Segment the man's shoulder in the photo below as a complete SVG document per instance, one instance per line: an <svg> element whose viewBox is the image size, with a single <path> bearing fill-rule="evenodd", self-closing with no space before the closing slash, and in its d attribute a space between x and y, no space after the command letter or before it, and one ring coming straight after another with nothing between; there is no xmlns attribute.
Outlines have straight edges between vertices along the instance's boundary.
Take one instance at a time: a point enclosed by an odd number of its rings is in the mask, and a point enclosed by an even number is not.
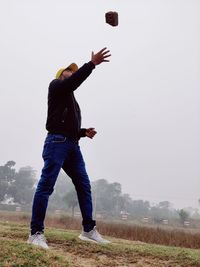
<svg viewBox="0 0 200 267"><path fill-rule="evenodd" d="M56 86L60 84L60 80L58 79L54 79L50 82L49 87Z"/></svg>
<svg viewBox="0 0 200 267"><path fill-rule="evenodd" d="M59 88L60 86L60 84L61 80L57 79L55 79L51 81L49 85L49 91L54 91L54 90Z"/></svg>

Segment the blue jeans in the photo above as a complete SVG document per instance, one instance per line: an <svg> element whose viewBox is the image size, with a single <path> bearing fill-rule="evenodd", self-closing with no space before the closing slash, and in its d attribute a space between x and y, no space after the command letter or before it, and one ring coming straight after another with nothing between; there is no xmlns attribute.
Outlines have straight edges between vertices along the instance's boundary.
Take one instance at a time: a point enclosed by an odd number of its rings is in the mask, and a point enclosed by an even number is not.
<svg viewBox="0 0 200 267"><path fill-rule="evenodd" d="M84 161L78 144L76 141L64 136L60 134L48 134L45 140L43 151L44 166L42 170L41 177L38 183L36 191L34 196L32 209L31 230L31 234L34 234L39 231L43 233L44 227L44 221L49 197L53 192L56 181L59 173L62 168L69 177L71 178L76 190L78 198L80 208L82 215L82 223L84 231L88 232L88 231L92 230L96 223L92 218L92 213L93 209L92 205L91 188L89 178L86 171Z"/></svg>

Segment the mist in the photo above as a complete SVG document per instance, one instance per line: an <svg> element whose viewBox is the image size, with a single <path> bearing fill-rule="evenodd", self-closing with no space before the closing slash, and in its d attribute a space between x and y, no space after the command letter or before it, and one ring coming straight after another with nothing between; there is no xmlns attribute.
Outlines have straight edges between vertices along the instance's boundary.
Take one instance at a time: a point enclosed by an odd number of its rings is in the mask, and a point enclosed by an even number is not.
<svg viewBox="0 0 200 267"><path fill-rule="evenodd" d="M200 121L199 117L200 111L199 101L200 39L199 35L200 25L200 2L196 0L150 1L145 0L135 1L130 0L122 1L82 1L45 0L41 1L9 0L0 3L1 39L0 49L1 93L0 103L1 141L0 166L11 160L15 160L17 169L23 166L30 166L37 171L38 180L43 164L41 153L46 132L45 127L47 108L47 95L49 82L54 79L56 71L72 62L76 62L80 66L90 60L92 51L96 52L104 47L110 49L112 56L110 62L97 66L91 75L75 93L81 108L84 127L96 127L97 134L94 140L82 139L80 143L91 181L105 179L110 183L119 182L122 186L122 191L130 195L133 200L141 199L156 203L169 200L176 207L198 207L200 180L199 162L200 158ZM119 13L119 27L113 27L105 23L105 12L112 10Z"/></svg>

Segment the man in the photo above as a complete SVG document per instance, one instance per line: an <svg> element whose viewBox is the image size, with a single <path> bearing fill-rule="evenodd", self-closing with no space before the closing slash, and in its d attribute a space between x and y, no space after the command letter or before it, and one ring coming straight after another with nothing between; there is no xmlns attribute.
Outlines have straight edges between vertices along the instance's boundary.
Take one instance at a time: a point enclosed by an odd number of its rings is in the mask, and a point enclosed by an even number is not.
<svg viewBox="0 0 200 267"><path fill-rule="evenodd" d="M80 68L74 63L65 68L58 71L54 80L49 84L48 99L48 110L46 126L48 133L44 145L43 152L44 166L38 183L33 202L32 210L31 229L31 233L27 242L33 244L40 246L44 248L48 248L44 234L44 221L49 197L53 192L57 177L62 168L71 179L75 187L77 194L82 217L83 230L79 237L80 239L90 241L101 243L110 243L101 237L96 228L96 223L92 216L92 202L90 181L86 172L85 165L78 142L81 137L87 137L92 139L96 133L95 128L81 129L81 114L79 106L74 96L74 92L91 73L95 67L103 62L109 62L108 58L110 57L109 50L104 48L95 54L92 51L91 60Z"/></svg>

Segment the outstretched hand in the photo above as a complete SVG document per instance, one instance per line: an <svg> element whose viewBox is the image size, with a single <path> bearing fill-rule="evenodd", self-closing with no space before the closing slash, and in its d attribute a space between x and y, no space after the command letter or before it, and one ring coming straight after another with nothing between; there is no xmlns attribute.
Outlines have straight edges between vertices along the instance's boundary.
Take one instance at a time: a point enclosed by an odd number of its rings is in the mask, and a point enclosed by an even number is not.
<svg viewBox="0 0 200 267"><path fill-rule="evenodd" d="M92 139L96 134L97 132L96 133L95 128L90 128L86 129L86 136Z"/></svg>
<svg viewBox="0 0 200 267"><path fill-rule="evenodd" d="M109 49L108 51L106 47L102 49L97 53L95 55L93 51L91 57L91 60L95 66L102 63L103 62L108 62L110 61L106 59L109 58L111 55Z"/></svg>

